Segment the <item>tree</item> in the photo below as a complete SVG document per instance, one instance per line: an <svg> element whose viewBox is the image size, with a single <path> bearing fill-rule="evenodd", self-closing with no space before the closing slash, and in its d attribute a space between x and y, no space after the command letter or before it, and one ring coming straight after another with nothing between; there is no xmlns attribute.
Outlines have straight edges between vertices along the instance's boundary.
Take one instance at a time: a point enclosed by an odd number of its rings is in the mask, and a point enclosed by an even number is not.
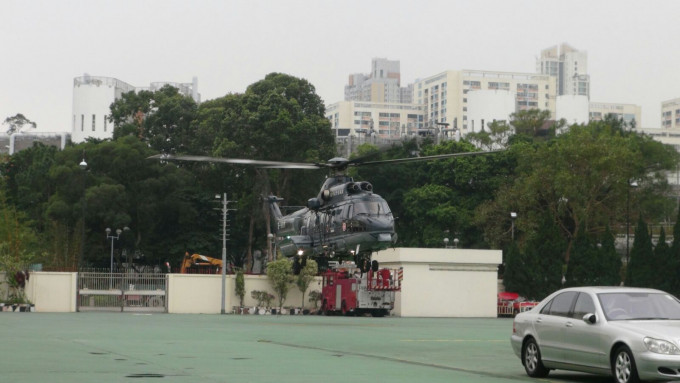
<svg viewBox="0 0 680 383"><path fill-rule="evenodd" d="M4 120L3 125L7 125L6 133L9 135L16 133L27 127L34 129L38 126L36 123L27 119L23 114L19 113L14 116L8 117Z"/></svg>
<svg viewBox="0 0 680 383"><path fill-rule="evenodd" d="M465 137L465 139L481 149L486 150L495 150L507 147L512 132L512 128L506 121L494 121L488 125L489 130L482 130L478 132L474 132L468 133Z"/></svg>
<svg viewBox="0 0 680 383"><path fill-rule="evenodd" d="M288 259L281 256L280 258L267 264L267 277L273 289L278 296L279 302L278 308L282 308L284 302L286 298L290 286L293 282L292 262Z"/></svg>
<svg viewBox="0 0 680 383"><path fill-rule="evenodd" d="M7 276L14 276L15 273L28 267L38 256L38 238L35 233L26 222L24 215L13 206L8 204L1 189L0 189L0 271L5 271Z"/></svg>
<svg viewBox="0 0 680 383"><path fill-rule="evenodd" d="M601 234L609 223L625 223L625 209L630 179L637 179L645 190L644 196L661 196L668 184L661 178L662 169L672 169L679 155L669 151L663 144L650 142L650 138L631 133L624 134L615 128L598 123L592 123L588 126L573 126L566 132L549 141L543 142L521 142L510 147L510 152L517 160L517 175L511 184L501 188L492 203L479 209L477 222L485 227L485 232L491 243L503 242L503 238L499 238L504 231L498 226L507 227L507 219L498 219L513 211L518 212L521 218L517 223L527 232L536 231L542 216L546 215L557 224L568 244L564 257L564 263L568 265L572 247L581 234Z"/></svg>
<svg viewBox="0 0 680 383"><path fill-rule="evenodd" d="M657 265L652 264L654 256L652 241L648 231L647 225L640 214L635 230L635 239L630 254L630 258L627 265L626 286L649 287L652 285L657 273Z"/></svg>
<svg viewBox="0 0 680 383"><path fill-rule="evenodd" d="M539 137L550 138L554 137L558 128L562 126L564 123L560 123L550 122L551 113L549 110L529 109L519 111L511 115L511 125L514 127L516 135L522 135L535 138Z"/></svg>
<svg viewBox="0 0 680 383"><path fill-rule="evenodd" d="M191 153L221 157L300 162L318 162L327 160L335 155L335 141L328 121L324 115L325 108L321 99L315 92L315 88L306 80L279 73L270 73L262 80L250 85L244 94L233 94L201 104L194 122L191 139L186 146ZM212 186L221 183L221 189L237 197L243 223L234 226L246 228L244 246L247 250L247 258L252 259L253 247L264 246L271 227L269 209L262 203L261 196L272 193L285 199L288 205L306 205L307 198L317 194L324 175L320 172L306 171L283 169L263 169L248 167L208 166L199 165L182 165L201 173L200 178ZM236 179L240 182L229 182Z"/></svg>
<svg viewBox="0 0 680 383"><path fill-rule="evenodd" d="M301 269L299 273L295 278L295 283L298 288L302 294L302 300L301 307L304 308L305 302L305 294L310 284L314 279L317 274L318 270L317 262L311 259L307 259L304 265Z"/></svg>
<svg viewBox="0 0 680 383"><path fill-rule="evenodd" d="M593 235L583 234L575 241L573 249L573 255L570 260L565 277L567 286L601 285L610 286L618 285L621 280L620 272L621 270L621 258L616 252L614 244L614 238L608 227L604 234L598 238Z"/></svg>
<svg viewBox="0 0 680 383"><path fill-rule="evenodd" d="M239 299L239 307L244 307L245 288L245 284L243 271L240 267L236 269L235 282L235 292Z"/></svg>
<svg viewBox="0 0 680 383"><path fill-rule="evenodd" d="M143 91L138 94L131 92L125 94L111 105L110 121L115 124L114 139L128 135L133 135L148 143L151 148L162 153L186 152L192 140L193 132L191 126L196 116L197 105L191 97L182 95L176 87L166 85L154 92Z"/></svg>
<svg viewBox="0 0 680 383"><path fill-rule="evenodd" d="M672 272L674 273L674 277L670 280L672 280L671 292L677 297L680 293L680 278L675 277L680 274L680 204L677 207L677 214L674 226L673 227L673 241L669 250L672 267Z"/></svg>
<svg viewBox="0 0 680 383"><path fill-rule="evenodd" d="M672 291L675 278L675 263L672 257L670 248L666 242L665 228L661 228L657 243L654 248L653 255L652 264L656 271L654 278L650 280L650 287L666 291Z"/></svg>

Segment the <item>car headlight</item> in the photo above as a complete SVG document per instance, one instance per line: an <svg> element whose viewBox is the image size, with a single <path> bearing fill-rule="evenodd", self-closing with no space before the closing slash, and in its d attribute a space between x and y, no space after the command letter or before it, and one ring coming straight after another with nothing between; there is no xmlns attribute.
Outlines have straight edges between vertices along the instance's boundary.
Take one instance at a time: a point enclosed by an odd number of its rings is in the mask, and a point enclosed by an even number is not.
<svg viewBox="0 0 680 383"><path fill-rule="evenodd" d="M648 350L655 353L671 355L676 355L680 354L680 349L674 344L668 341L646 337L643 341Z"/></svg>

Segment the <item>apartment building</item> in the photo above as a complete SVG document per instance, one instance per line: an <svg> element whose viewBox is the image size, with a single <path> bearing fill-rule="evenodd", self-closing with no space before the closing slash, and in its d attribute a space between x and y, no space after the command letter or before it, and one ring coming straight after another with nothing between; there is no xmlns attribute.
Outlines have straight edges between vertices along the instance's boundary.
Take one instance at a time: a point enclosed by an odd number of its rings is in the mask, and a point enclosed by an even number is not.
<svg viewBox="0 0 680 383"><path fill-rule="evenodd" d="M680 98L676 98L671 100L663 101L661 107L661 125L662 129L673 129L680 128Z"/></svg>
<svg viewBox="0 0 680 383"><path fill-rule="evenodd" d="M546 74L557 78L557 95L573 95L590 96L590 78L588 74L587 59L587 52L578 50L565 43L542 50L540 57L536 59L536 72L542 74Z"/></svg>
<svg viewBox="0 0 680 383"><path fill-rule="evenodd" d="M359 101L385 103L412 103L412 86L401 87L400 61L396 60L390 60L383 58L374 58L372 61L370 74L350 74L348 83L345 87L345 101Z"/></svg>
<svg viewBox="0 0 680 383"><path fill-rule="evenodd" d="M545 74L504 72L473 70L452 70L414 81L414 104L422 105L425 127L443 123L460 131L462 135L482 129L494 120L508 120L510 114L518 111L532 109L548 110L555 116L557 88L556 77ZM501 110L508 114L504 119L496 113L486 115L478 112L481 108L488 110ZM493 95L488 92L482 97L470 97L470 91L493 91ZM509 99L512 100L512 107L508 111L507 104ZM475 102L480 99L485 102Z"/></svg>
<svg viewBox="0 0 680 383"><path fill-rule="evenodd" d="M86 75L74 78L73 91L73 100L71 138L74 143L84 142L88 137L99 139L112 138L114 126L106 119L110 114L110 105L115 101L121 98L124 92L147 90L155 91L167 84L177 88L181 94L192 97L196 102L200 102L200 95L198 91L198 81L195 76L192 83L157 82L151 83L149 87L136 87L116 78Z"/></svg>
<svg viewBox="0 0 680 383"><path fill-rule="evenodd" d="M329 120L333 131L337 137L357 136L357 137L374 135L380 138L389 139L396 139L403 136L415 134L424 127L424 121L423 106L414 104L366 102L362 101L342 101L326 106L326 116Z"/></svg>

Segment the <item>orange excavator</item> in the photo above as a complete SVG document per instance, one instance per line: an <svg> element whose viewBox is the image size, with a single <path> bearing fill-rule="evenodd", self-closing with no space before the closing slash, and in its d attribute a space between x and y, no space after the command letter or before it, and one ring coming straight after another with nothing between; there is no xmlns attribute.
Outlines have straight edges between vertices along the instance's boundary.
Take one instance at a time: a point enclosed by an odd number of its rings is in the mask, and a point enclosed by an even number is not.
<svg viewBox="0 0 680 383"><path fill-rule="evenodd" d="M180 273L185 274L191 273L206 274L217 274L221 273L222 264L222 260L198 254L189 254L188 251L185 255L181 265Z"/></svg>

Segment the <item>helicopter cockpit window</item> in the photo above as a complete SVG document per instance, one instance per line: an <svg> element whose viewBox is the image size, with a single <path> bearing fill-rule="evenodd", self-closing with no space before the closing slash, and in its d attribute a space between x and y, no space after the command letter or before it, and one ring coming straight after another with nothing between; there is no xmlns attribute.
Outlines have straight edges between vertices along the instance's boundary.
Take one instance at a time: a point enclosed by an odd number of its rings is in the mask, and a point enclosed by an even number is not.
<svg viewBox="0 0 680 383"><path fill-rule="evenodd" d="M386 202L382 201L368 201L364 202L354 203L354 215L360 215L364 214L371 215L379 215L392 214Z"/></svg>

